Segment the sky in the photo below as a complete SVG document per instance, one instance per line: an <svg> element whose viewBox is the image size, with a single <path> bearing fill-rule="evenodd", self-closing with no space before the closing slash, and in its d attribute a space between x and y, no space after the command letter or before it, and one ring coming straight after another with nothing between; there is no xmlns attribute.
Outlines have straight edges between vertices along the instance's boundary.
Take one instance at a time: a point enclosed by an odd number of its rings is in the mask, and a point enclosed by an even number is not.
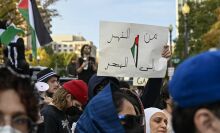
<svg viewBox="0 0 220 133"><path fill-rule="evenodd" d="M93 42L95 46L99 47L99 22L104 21L123 22L130 23L145 24L161 26L165 26L167 27L171 24L175 27L176 19L176 13L175 0L60 0L51 7L57 9L61 16L59 17L52 18L52 34L58 35L60 34L83 35L86 39ZM174 29L173 38L175 38L175 28Z"/></svg>

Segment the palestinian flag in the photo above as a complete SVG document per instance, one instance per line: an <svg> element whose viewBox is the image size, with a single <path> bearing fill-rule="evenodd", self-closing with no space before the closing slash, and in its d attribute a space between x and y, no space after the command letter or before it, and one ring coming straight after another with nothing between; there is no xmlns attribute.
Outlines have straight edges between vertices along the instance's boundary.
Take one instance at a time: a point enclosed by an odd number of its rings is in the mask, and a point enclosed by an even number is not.
<svg viewBox="0 0 220 133"><path fill-rule="evenodd" d="M32 53L35 58L37 57L37 40L41 46L43 46L51 42L52 42L52 38L51 38L49 33L44 24L37 7L35 0L20 0L19 4L18 5L18 9L19 11L23 16L29 25L30 27L32 38L30 39L32 39L31 43L32 43Z"/></svg>
<svg viewBox="0 0 220 133"><path fill-rule="evenodd" d="M139 40L139 36L138 34L135 38L135 40L133 46L131 48L131 52L134 59L135 64L136 68L138 64L138 50Z"/></svg>
<svg viewBox="0 0 220 133"><path fill-rule="evenodd" d="M12 42L15 43L16 43L18 38L17 34L24 34L24 33L22 29L18 28L13 24L12 24L5 29L6 30L1 29L0 32L0 42L5 45L7 45Z"/></svg>

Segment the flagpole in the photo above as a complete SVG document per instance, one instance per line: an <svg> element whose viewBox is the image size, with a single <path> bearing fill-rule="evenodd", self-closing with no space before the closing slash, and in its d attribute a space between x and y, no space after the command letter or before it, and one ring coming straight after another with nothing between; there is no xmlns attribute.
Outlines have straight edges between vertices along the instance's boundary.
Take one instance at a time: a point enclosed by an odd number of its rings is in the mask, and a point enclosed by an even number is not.
<svg viewBox="0 0 220 133"><path fill-rule="evenodd" d="M139 44L137 47L137 53L136 60L136 64L135 65L137 69L138 61L138 50Z"/></svg>

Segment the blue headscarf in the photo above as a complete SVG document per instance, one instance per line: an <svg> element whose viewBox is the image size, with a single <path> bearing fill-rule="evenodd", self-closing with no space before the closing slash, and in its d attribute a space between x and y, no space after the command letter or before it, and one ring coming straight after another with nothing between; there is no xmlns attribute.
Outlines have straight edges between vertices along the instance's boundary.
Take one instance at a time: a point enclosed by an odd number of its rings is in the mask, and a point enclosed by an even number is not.
<svg viewBox="0 0 220 133"><path fill-rule="evenodd" d="M94 91L95 88L105 80L109 80L110 82L114 82L113 83L118 85L119 83L119 82L116 78L112 77L104 76L97 76L97 74L94 74L90 79L88 83L88 89L89 93L88 91L89 100L90 100L95 96Z"/></svg>
<svg viewBox="0 0 220 133"><path fill-rule="evenodd" d="M112 94L112 90L110 84L108 84L101 92L90 101L86 108L84 112L81 116L77 123L75 131L77 133L123 133L125 132L123 127L120 123L116 109L113 101Z"/></svg>

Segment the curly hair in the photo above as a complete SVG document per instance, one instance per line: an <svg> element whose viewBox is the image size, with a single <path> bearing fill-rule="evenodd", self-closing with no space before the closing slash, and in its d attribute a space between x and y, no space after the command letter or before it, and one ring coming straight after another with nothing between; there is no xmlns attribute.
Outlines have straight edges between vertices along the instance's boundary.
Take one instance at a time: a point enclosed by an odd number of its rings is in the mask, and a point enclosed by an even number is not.
<svg viewBox="0 0 220 133"><path fill-rule="evenodd" d="M52 101L59 109L64 110L65 109L67 105L67 102L66 97L68 93L69 95L68 91L67 91L62 87L58 89L53 95L53 101Z"/></svg>
<svg viewBox="0 0 220 133"><path fill-rule="evenodd" d="M20 74L16 73L12 68L8 67L1 67L0 70L0 93L4 91L11 90L13 90L17 93L20 98L21 102L24 106L28 116L34 122L36 122L38 119L39 106L38 105L38 99L34 90L34 86L35 85L31 84L31 80L30 77Z"/></svg>
<svg viewBox="0 0 220 133"><path fill-rule="evenodd" d="M69 92L62 87L58 89L53 95L53 102L52 100L53 104L54 104L60 109L64 111L65 110L67 106L67 102L66 98L67 94L71 94ZM75 100L75 97L71 95L71 99L74 100Z"/></svg>

